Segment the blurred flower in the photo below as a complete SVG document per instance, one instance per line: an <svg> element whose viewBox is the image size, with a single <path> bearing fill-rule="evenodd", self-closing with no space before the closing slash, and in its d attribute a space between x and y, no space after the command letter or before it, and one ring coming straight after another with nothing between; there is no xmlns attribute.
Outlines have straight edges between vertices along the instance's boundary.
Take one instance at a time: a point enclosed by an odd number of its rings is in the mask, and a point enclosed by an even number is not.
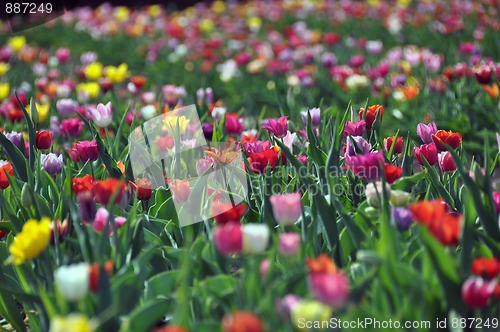
<svg viewBox="0 0 500 332"><path fill-rule="evenodd" d="M393 207L391 210L391 221L393 225L395 225L398 230L403 231L404 231L408 230L413 222L413 216L410 210L407 209L403 207Z"/></svg>
<svg viewBox="0 0 500 332"><path fill-rule="evenodd" d="M281 320L285 320L289 319L292 312L297 304L298 304L303 300L298 296L291 294L286 295L286 296L275 301L275 307L277 312L281 319Z"/></svg>
<svg viewBox="0 0 500 332"><path fill-rule="evenodd" d="M97 202L104 205L108 205L113 197L115 197L112 203L118 204L126 197L125 190L126 185L124 181L114 178L110 178L105 180L97 181L92 190L92 191Z"/></svg>
<svg viewBox="0 0 500 332"><path fill-rule="evenodd" d="M456 170L456 166L452 156L447 150L446 152L442 152L438 154L438 162L442 172L451 172Z"/></svg>
<svg viewBox="0 0 500 332"><path fill-rule="evenodd" d="M92 225L94 230L98 232L102 232L105 231L106 227L108 227L108 234L111 236L113 233L113 228L111 224L109 222L109 215L110 215L107 209L102 207L97 210L97 211L94 218L93 223ZM126 222L126 218L122 217L119 216L114 219L114 223L117 228L120 228Z"/></svg>
<svg viewBox="0 0 500 332"><path fill-rule="evenodd" d="M126 79L127 79L130 74L128 70L128 68L127 64L123 63L117 67L113 66L109 66L105 68L105 74L108 79L114 84L116 84L120 83Z"/></svg>
<svg viewBox="0 0 500 332"><path fill-rule="evenodd" d="M367 76L363 75L354 74L349 76L345 79L345 84L349 89L353 90L357 90L368 86L370 82L369 78Z"/></svg>
<svg viewBox="0 0 500 332"><path fill-rule="evenodd" d="M394 164L384 164L384 167L385 175L387 183L391 184L400 178L403 172L403 170L401 167L393 165Z"/></svg>
<svg viewBox="0 0 500 332"><path fill-rule="evenodd" d="M346 123L344 129L344 136L350 136L348 135L355 136L362 136L365 130L366 122L363 120L359 120L358 122L354 123L350 121L346 121Z"/></svg>
<svg viewBox="0 0 500 332"><path fill-rule="evenodd" d="M313 259L309 259L306 261L309 271L308 283L311 291L315 299L327 305L335 307L339 307L343 305L349 296L349 289L350 285L349 278L345 275L337 270L333 262L326 254L322 254L317 258Z"/></svg>
<svg viewBox="0 0 500 332"><path fill-rule="evenodd" d="M34 119L36 122L41 123L45 122L45 121L48 117L50 109L50 104L48 103L41 104L35 103L35 105L37 112L38 116L38 120ZM30 105L27 105L26 108L27 113L30 115L31 115L31 110Z"/></svg>
<svg viewBox="0 0 500 332"><path fill-rule="evenodd" d="M188 180L187 179L179 180L181 179L177 179L169 183L169 187L172 193L172 197L175 203L185 203L188 199L190 195L191 191L190 185Z"/></svg>
<svg viewBox="0 0 500 332"><path fill-rule="evenodd" d="M153 329L151 332L189 332L188 330L182 327L177 326L173 325L164 325L164 326Z"/></svg>
<svg viewBox="0 0 500 332"><path fill-rule="evenodd" d="M500 214L500 192L493 192L492 194L494 203L495 205L496 213L499 214Z"/></svg>
<svg viewBox="0 0 500 332"><path fill-rule="evenodd" d="M420 165L424 166L424 161L423 163L422 157L426 158L425 159L431 166L435 164L438 160L438 155L436 146L433 144L424 144L419 147L414 147L414 153Z"/></svg>
<svg viewBox="0 0 500 332"><path fill-rule="evenodd" d="M223 224L217 227L213 231L213 239L216 247L219 252L223 255L228 256L232 254L237 254L241 252L243 248L243 240L242 227L239 223L233 222L228 222L230 223Z"/></svg>
<svg viewBox="0 0 500 332"><path fill-rule="evenodd" d="M99 62L94 62L92 63L87 65L83 71L87 79L93 81L97 81L102 77L103 69L103 65Z"/></svg>
<svg viewBox="0 0 500 332"><path fill-rule="evenodd" d="M38 130L40 131L36 131L36 148L40 150L49 150L52 145L52 134L50 131L44 130Z"/></svg>
<svg viewBox="0 0 500 332"><path fill-rule="evenodd" d="M462 220L462 215L454 212L448 212L448 206L441 200L436 200L428 201L425 200L412 204L408 207L414 217L414 219L426 227L429 231L432 234L444 245L450 246L458 244L461 232Z"/></svg>
<svg viewBox="0 0 500 332"><path fill-rule="evenodd" d="M214 125L211 123L202 123L202 128L204 135L205 139L210 140L212 140L214 128Z"/></svg>
<svg viewBox="0 0 500 332"><path fill-rule="evenodd" d="M76 90L79 102L85 102L92 99L95 99L98 95L100 91L100 86L98 83L94 82L89 82L85 83L80 83L76 86Z"/></svg>
<svg viewBox="0 0 500 332"><path fill-rule="evenodd" d="M475 68L474 68L473 72L475 77L479 84L484 85L488 85L492 83L492 66L482 65Z"/></svg>
<svg viewBox="0 0 500 332"><path fill-rule="evenodd" d="M68 137L73 138L77 138L80 136L83 129L84 123L80 118L74 118L70 119L65 119L61 121L60 129L63 134Z"/></svg>
<svg viewBox="0 0 500 332"><path fill-rule="evenodd" d="M82 177L76 177L72 179L72 189L73 193L77 195L79 193L83 191L91 191L94 185L95 181L95 179L90 175L86 175Z"/></svg>
<svg viewBox="0 0 500 332"><path fill-rule="evenodd" d="M81 162L94 161L98 159L99 153L98 147L96 142L97 141L94 140L90 141L81 141L77 143L76 142L75 148Z"/></svg>
<svg viewBox="0 0 500 332"><path fill-rule="evenodd" d="M197 160L196 165L197 175L200 176L201 176L206 172L213 167L214 163L214 161L212 157L208 155L207 155Z"/></svg>
<svg viewBox="0 0 500 332"><path fill-rule="evenodd" d="M259 271L262 279L264 279L267 277L267 273L269 269L270 265L271 264L269 259L263 259L261 262Z"/></svg>
<svg viewBox="0 0 500 332"><path fill-rule="evenodd" d="M260 318L249 312L240 311L229 315L224 316L222 323L224 332L264 332L264 325Z"/></svg>
<svg viewBox="0 0 500 332"><path fill-rule="evenodd" d="M226 108L222 107L214 107L212 111L211 110L211 115L216 121L220 121L224 116L226 112Z"/></svg>
<svg viewBox="0 0 500 332"><path fill-rule="evenodd" d="M490 97L494 98L498 98L500 94L500 90L498 84L495 82L490 83L492 84L482 84L481 87Z"/></svg>
<svg viewBox="0 0 500 332"><path fill-rule="evenodd" d="M299 249L301 242L301 238L299 234L292 232L288 232L290 233L284 233L279 236L279 242L278 251L281 255L286 256L292 256L296 254L298 249Z"/></svg>
<svg viewBox="0 0 500 332"><path fill-rule="evenodd" d="M303 322L313 322L320 321L318 322L328 321L331 317L333 310L329 307L319 302L315 301L308 300L304 300L299 302L292 307L291 314L291 321L294 326L300 331L310 331Z"/></svg>
<svg viewBox="0 0 500 332"><path fill-rule="evenodd" d="M99 103L96 108L92 107L88 107L87 110L88 115L90 119L92 119L94 123L98 126L102 128L109 126L111 122L113 117L113 113L112 106L111 102L108 102L106 105Z"/></svg>
<svg viewBox="0 0 500 332"><path fill-rule="evenodd" d="M10 256L5 262L5 264L21 265L26 260L31 260L36 258L45 250L49 243L50 239L50 230L49 226L51 222L50 218L44 216L40 221L33 219L26 221L22 228L22 232L18 233L9 247Z"/></svg>
<svg viewBox="0 0 500 332"><path fill-rule="evenodd" d="M72 302L82 299L87 295L89 282L88 265L84 263L80 263L78 264L58 267L54 272L54 278L55 284L59 292L65 300Z"/></svg>
<svg viewBox="0 0 500 332"><path fill-rule="evenodd" d="M50 326L49 332L65 332L69 331L74 332L91 332L95 331L94 323L90 322L87 317L81 314L77 313L73 313L65 317L57 316L53 317L51 321Z"/></svg>
<svg viewBox="0 0 500 332"><path fill-rule="evenodd" d="M78 208L79 216L82 222L87 223L91 222L95 219L97 211L96 204L94 200L94 197L91 191L85 190L87 191L82 191L77 194Z"/></svg>
<svg viewBox="0 0 500 332"><path fill-rule="evenodd" d="M4 190L9 187L10 184L8 180L7 174L11 175L9 176L14 176L14 170L12 164L9 162L4 160L0 160L0 190Z"/></svg>
<svg viewBox="0 0 500 332"><path fill-rule="evenodd" d="M0 82L0 101L2 101L9 96L10 92L10 83Z"/></svg>
<svg viewBox="0 0 500 332"><path fill-rule="evenodd" d="M474 309L480 309L485 308L489 304L491 296L494 290L496 285L496 281L486 281L480 277L471 276L463 283L462 288L462 298L465 303L469 308Z"/></svg>
<svg viewBox="0 0 500 332"><path fill-rule="evenodd" d="M157 111L155 106L153 105L147 105L142 107L141 106L140 112L144 120L149 120L156 116Z"/></svg>
<svg viewBox="0 0 500 332"><path fill-rule="evenodd" d="M55 241L56 235L59 242L60 243L62 243L66 237L68 233L68 219L64 219L62 222L59 220L55 220L55 222L50 223L49 227L50 229L50 242L51 246L56 244L56 239Z"/></svg>
<svg viewBox="0 0 500 332"><path fill-rule="evenodd" d="M242 203L238 205L234 205L233 203L229 202L222 202L214 200L211 206L211 212L218 224L222 225L231 222L239 222L245 213L246 211L246 204Z"/></svg>
<svg viewBox="0 0 500 332"><path fill-rule="evenodd" d="M53 153L48 153L50 154L41 154L41 162L42 166L46 172L52 175L58 174L61 173L63 165L64 165L63 158L62 154L58 155L57 155Z"/></svg>
<svg viewBox="0 0 500 332"><path fill-rule="evenodd" d="M382 182L378 181L374 183L372 182L368 183L365 190L365 194L367 198L367 203L371 206L376 208L380 207L380 202L383 195L383 191ZM388 198L392 197L391 196L391 189L390 185L386 182L386 190Z"/></svg>
<svg viewBox="0 0 500 332"><path fill-rule="evenodd" d="M26 40L25 36L16 36L9 38L7 41L7 45L9 45L13 51L17 53L18 52L26 45Z"/></svg>
<svg viewBox="0 0 500 332"><path fill-rule="evenodd" d="M384 139L384 146L387 152L389 152L393 144L394 144L394 148L393 152L394 154L398 154L402 153L404 146L404 140L402 136L397 137L395 144L394 142L395 136L391 136Z"/></svg>
<svg viewBox="0 0 500 332"><path fill-rule="evenodd" d="M481 257L473 260L471 267L471 270L474 275L490 279L495 279L500 273L500 261L494 257L490 258Z"/></svg>
<svg viewBox="0 0 500 332"><path fill-rule="evenodd" d="M384 106L378 105L373 105L368 107L366 111L365 112L364 108L360 108L359 113L359 119L361 120L365 120L366 122L366 127L367 129L371 129L374 122L378 115L379 119L379 122L381 122L384 111Z"/></svg>
<svg viewBox="0 0 500 332"><path fill-rule="evenodd" d="M278 224L286 226L292 225L298 220L302 213L301 194L300 192L294 192L296 193L280 194L271 195L269 199L272 207L274 216Z"/></svg>
<svg viewBox="0 0 500 332"><path fill-rule="evenodd" d="M259 254L264 252L269 242L270 233L269 228L266 224L258 224L252 223L248 224L242 225L243 252L247 254Z"/></svg>
<svg viewBox="0 0 500 332"><path fill-rule="evenodd" d="M9 133L5 133L6 138L11 141L14 145L21 149L21 141L22 137L21 133L18 133L14 131L13 131Z"/></svg>
<svg viewBox="0 0 500 332"><path fill-rule="evenodd" d="M71 53L69 48L63 47L59 48L55 51L55 56L56 56L59 63L65 63L69 58Z"/></svg>
<svg viewBox="0 0 500 332"><path fill-rule="evenodd" d="M226 113L225 124L225 133L229 135L235 134L238 135L242 133L245 129L242 122L243 119L232 113Z"/></svg>
<svg viewBox="0 0 500 332"><path fill-rule="evenodd" d="M101 266L97 263L93 263L88 269L89 279L89 289L94 293L98 292L99 288L99 283ZM107 260L102 267L102 269L106 272L108 276L112 276L111 275L113 271L113 261L111 260Z"/></svg>
<svg viewBox="0 0 500 332"><path fill-rule="evenodd" d="M428 124L420 123L417 126L417 134L422 140L425 144L429 144L433 142L432 137L433 135L437 133L437 128L435 123L433 122L432 122Z"/></svg>
<svg viewBox="0 0 500 332"><path fill-rule="evenodd" d="M462 136L459 132L455 132L442 130L438 130L433 136L432 134L432 139L436 146L438 150L443 151L447 151L445 144L450 146L453 149L455 149L461 144L462 140Z"/></svg>
<svg viewBox="0 0 500 332"><path fill-rule="evenodd" d="M393 206L398 207L404 207L408 205L410 197L410 193L400 190L391 190L390 201Z"/></svg>
<svg viewBox="0 0 500 332"><path fill-rule="evenodd" d="M0 62L0 76L2 76L6 74L9 70L10 69L10 65L8 63Z"/></svg>

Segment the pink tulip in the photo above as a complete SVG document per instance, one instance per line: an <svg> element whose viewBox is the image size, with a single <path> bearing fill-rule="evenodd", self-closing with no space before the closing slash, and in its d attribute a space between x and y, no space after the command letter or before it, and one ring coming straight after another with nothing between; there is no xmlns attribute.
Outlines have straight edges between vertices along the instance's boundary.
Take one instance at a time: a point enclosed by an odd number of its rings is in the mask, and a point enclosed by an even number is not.
<svg viewBox="0 0 500 332"><path fill-rule="evenodd" d="M278 250L281 255L286 256L292 256L296 254L299 248L301 243L301 239L299 234L291 232L289 233L284 233L280 235L279 240L279 245Z"/></svg>
<svg viewBox="0 0 500 332"><path fill-rule="evenodd" d="M233 222L228 223L218 227L213 230L213 238L215 245L217 249L222 255L227 256L232 254L236 254L241 253L243 246L242 233L242 229L241 224Z"/></svg>
<svg viewBox="0 0 500 332"><path fill-rule="evenodd" d="M267 124L261 126L261 128L267 130L273 134L275 136L279 138L282 138L287 135L288 129L288 117L286 116L282 116L277 120L273 119L269 119Z"/></svg>
<svg viewBox="0 0 500 332"><path fill-rule="evenodd" d="M347 121L344 128L344 136L349 136L347 135L356 136L362 136L365 131L366 124L365 120L359 120L358 122L354 123L350 121Z"/></svg>
<svg viewBox="0 0 500 332"><path fill-rule="evenodd" d="M104 127L108 127L112 120L113 113L112 109L112 105L110 101L106 105L99 103L96 108L90 106L87 110L88 117L98 126L104 128Z"/></svg>
<svg viewBox="0 0 500 332"><path fill-rule="evenodd" d="M463 283L462 288L462 298L465 303L468 307L474 309L479 308L485 308L488 304L490 300L492 294L495 287L496 281L490 282L486 281L480 277L471 276Z"/></svg>
<svg viewBox="0 0 500 332"><path fill-rule="evenodd" d="M433 142L432 137L432 135L436 134L437 130L437 125L433 122L432 122L428 124L420 123L417 126L417 135L421 138L424 143L429 144Z"/></svg>
<svg viewBox="0 0 500 332"><path fill-rule="evenodd" d="M350 282L348 277L342 273L332 272L312 272L309 276L309 285L314 298L319 301L330 306L339 307L343 305L349 296L349 290Z"/></svg>
<svg viewBox="0 0 500 332"><path fill-rule="evenodd" d="M274 216L278 224L283 225L292 225L298 220L302 213L301 196L301 192L297 192L293 193L277 195L271 195L270 200L272 207Z"/></svg>

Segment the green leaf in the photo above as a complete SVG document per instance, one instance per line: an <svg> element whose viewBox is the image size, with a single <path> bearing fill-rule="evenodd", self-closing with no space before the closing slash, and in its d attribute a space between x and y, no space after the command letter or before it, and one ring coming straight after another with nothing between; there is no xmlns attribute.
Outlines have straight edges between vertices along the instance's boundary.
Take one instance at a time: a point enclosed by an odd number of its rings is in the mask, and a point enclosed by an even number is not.
<svg viewBox="0 0 500 332"><path fill-rule="evenodd" d="M140 331L148 331L159 321L167 314L168 308L169 300L159 298L148 301L136 309L125 319L120 328L119 332Z"/></svg>

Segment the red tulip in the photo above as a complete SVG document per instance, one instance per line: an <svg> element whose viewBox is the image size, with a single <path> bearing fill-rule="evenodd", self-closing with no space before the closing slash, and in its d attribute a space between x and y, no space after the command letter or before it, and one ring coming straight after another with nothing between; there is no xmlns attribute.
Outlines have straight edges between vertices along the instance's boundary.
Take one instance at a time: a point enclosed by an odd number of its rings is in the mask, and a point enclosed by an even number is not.
<svg viewBox="0 0 500 332"><path fill-rule="evenodd" d="M95 181L95 179L90 175L86 175L83 177L77 177L72 179L72 190L74 194L77 194L83 191L92 191Z"/></svg>
<svg viewBox="0 0 500 332"><path fill-rule="evenodd" d="M451 172L456 170L456 166L452 156L448 151L439 154L438 158L439 160L439 165L442 171L445 172Z"/></svg>
<svg viewBox="0 0 500 332"><path fill-rule="evenodd" d="M280 154L280 148L276 146L273 147L260 152L249 153L249 160L250 168L252 172L261 174L266 172L266 168L269 166L272 170L274 170L278 162Z"/></svg>
<svg viewBox="0 0 500 332"><path fill-rule="evenodd" d="M217 222L217 223L222 225L231 222L239 222L244 214L246 210L246 204L243 203L238 205L234 205L233 203L228 202L224 202L214 201L211 206L212 214Z"/></svg>
<svg viewBox="0 0 500 332"><path fill-rule="evenodd" d="M111 198L115 193L116 197L113 201L116 203L121 201L124 195L125 188L126 186L124 180L119 180L115 178L111 178L97 182L92 189L92 193L93 193L97 202L101 204L106 205L110 202Z"/></svg>
<svg viewBox="0 0 500 332"><path fill-rule="evenodd" d="M249 312L237 312L229 316L224 316L223 321L224 332L264 332L264 326L262 322L258 317L253 314Z"/></svg>
<svg viewBox="0 0 500 332"><path fill-rule="evenodd" d="M49 150L52 145L52 133L46 130L36 131L36 148L40 150Z"/></svg>
<svg viewBox="0 0 500 332"><path fill-rule="evenodd" d="M374 122L378 114L379 114L380 121L382 120L382 116L384 111L384 106L378 105L373 105L368 107L366 111L365 112L364 108L360 108L359 115L359 119L361 120L365 120L366 122L366 127L367 129L371 129Z"/></svg>
<svg viewBox="0 0 500 332"><path fill-rule="evenodd" d="M419 164L423 166L424 164L422 157L422 155L425 159L431 166L435 164L438 160L438 155L436 146L433 144L423 144L422 146L414 148L414 152Z"/></svg>
<svg viewBox="0 0 500 332"><path fill-rule="evenodd" d="M0 189L3 190L9 187L10 184L8 180L7 174L11 175L9 176L14 176L14 171L13 167L11 163L7 161L0 160Z"/></svg>
<svg viewBox="0 0 500 332"><path fill-rule="evenodd" d="M98 147L95 140L91 140L93 141L81 141L77 143L76 142L75 148L81 162L94 161L98 159L99 153Z"/></svg>
<svg viewBox="0 0 500 332"><path fill-rule="evenodd" d="M99 281L100 267L98 263L93 263L89 268L89 287L91 291L95 293L99 290ZM113 269L113 262L112 260L108 260L104 265L104 270L107 272L108 276L111 276Z"/></svg>
<svg viewBox="0 0 500 332"><path fill-rule="evenodd" d="M385 170L385 174L387 183L391 184L395 181L401 177L403 170L401 167L398 167L392 164L385 164L384 166Z"/></svg>
<svg viewBox="0 0 500 332"><path fill-rule="evenodd" d="M396 138L396 144L395 142L393 153L395 154L399 154L403 151L404 145L404 141L403 137L400 136ZM384 144L386 151L390 151L391 148L393 144L395 137L396 136L392 136L384 139Z"/></svg>
<svg viewBox="0 0 500 332"><path fill-rule="evenodd" d="M241 224L234 222L229 222L229 223L222 225L218 227L213 230L213 239L216 247L219 252L223 255L228 256L228 255L241 253L243 246L243 237Z"/></svg>
<svg viewBox="0 0 500 332"><path fill-rule="evenodd" d="M500 273L500 261L495 258L489 258L481 257L474 260L471 267L472 273L478 276L485 277L492 279L496 278Z"/></svg>
<svg viewBox="0 0 500 332"><path fill-rule="evenodd" d="M142 201L146 201L150 199L152 196L152 183L149 179L145 178L137 178L135 184L134 182L130 182L137 195L137 198Z"/></svg>
<svg viewBox="0 0 500 332"><path fill-rule="evenodd" d="M432 135L432 139L436 146L438 150L443 151L447 151L445 144L450 146L453 149L455 149L461 144L462 140L462 136L459 132L455 132L442 130L437 130L436 134Z"/></svg>
<svg viewBox="0 0 500 332"><path fill-rule="evenodd" d="M479 277L474 277L474 276L467 279L462 286L462 298L465 303L469 308L474 309L478 309L485 308L488 304L495 288L496 284L493 282L489 282Z"/></svg>

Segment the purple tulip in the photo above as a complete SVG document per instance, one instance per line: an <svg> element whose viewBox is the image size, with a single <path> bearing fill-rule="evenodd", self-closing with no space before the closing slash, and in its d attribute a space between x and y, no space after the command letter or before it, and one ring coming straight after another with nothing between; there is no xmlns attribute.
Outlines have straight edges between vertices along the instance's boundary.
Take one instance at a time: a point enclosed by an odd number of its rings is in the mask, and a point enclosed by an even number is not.
<svg viewBox="0 0 500 332"><path fill-rule="evenodd" d="M56 108L59 113L63 116L69 116L75 113L76 109L78 105L74 100L67 98L63 99L59 99L56 103Z"/></svg>
<svg viewBox="0 0 500 332"><path fill-rule="evenodd" d="M287 135L288 129L288 116L282 116L277 120L273 119L269 119L267 124L261 126L261 128L267 130L273 134L275 136L279 138L282 138Z"/></svg>
<svg viewBox="0 0 500 332"><path fill-rule="evenodd" d="M213 124L209 123L202 123L202 128L204 135L205 139L210 140L212 139L214 128Z"/></svg>
<svg viewBox="0 0 500 332"><path fill-rule="evenodd" d="M22 135L21 134L14 131L7 133L5 135L9 141L10 140L13 144L19 148L20 148L21 144Z"/></svg>
<svg viewBox="0 0 500 332"><path fill-rule="evenodd" d="M364 120L359 120L358 122L354 123L350 121L347 121L344 128L344 136L349 136L347 135L356 136L362 136L365 131L366 125L366 121Z"/></svg>
<svg viewBox="0 0 500 332"><path fill-rule="evenodd" d="M417 126L417 135L421 138L424 143L429 144L433 142L432 137L437 131L437 128L436 123L432 122L428 124L420 123Z"/></svg>
<svg viewBox="0 0 500 332"><path fill-rule="evenodd" d="M86 223L93 221L96 215L97 210L96 209L96 204L93 195L90 191L83 191L77 194L77 198L79 206L79 214L81 221Z"/></svg>
<svg viewBox="0 0 500 332"><path fill-rule="evenodd" d="M319 126L321 120L320 117L321 112L319 108L313 108L306 111L299 112L305 125L307 125L308 119L308 112L311 116L311 123L312 127L316 127L315 128Z"/></svg>
<svg viewBox="0 0 500 332"><path fill-rule="evenodd" d="M345 159L345 163L348 169L354 172L353 173L361 178L366 181L379 179L382 173L383 166L385 161L384 156L382 152L373 152L363 155L359 154L354 156L347 155Z"/></svg>
<svg viewBox="0 0 500 332"><path fill-rule="evenodd" d="M357 155L359 149L360 153L358 154L366 154L370 153L372 147L371 144L369 144L367 140L360 136L355 136L351 137L347 137L346 146L346 155L353 156Z"/></svg>
<svg viewBox="0 0 500 332"><path fill-rule="evenodd" d="M111 123L113 114L111 101L110 103L109 101L106 105L99 103L96 108L92 107L87 108L87 113L90 119L92 119L94 123L98 126L102 128L107 127Z"/></svg>
<svg viewBox="0 0 500 332"><path fill-rule="evenodd" d="M294 307L302 301L301 298L295 295L291 294L290 294L280 299L276 300L275 304L276 310L281 319L284 320L289 319L289 317Z"/></svg>
<svg viewBox="0 0 500 332"><path fill-rule="evenodd" d="M63 161L63 156L61 155L57 155L53 153L48 153L50 154L42 154L41 157L41 162L42 166L48 174L54 175L59 173L62 171Z"/></svg>
<svg viewBox="0 0 500 332"><path fill-rule="evenodd" d="M392 222L396 227L399 231L404 231L408 230L413 222L413 216L410 210L407 209L403 207L393 207L391 212L392 218Z"/></svg>

